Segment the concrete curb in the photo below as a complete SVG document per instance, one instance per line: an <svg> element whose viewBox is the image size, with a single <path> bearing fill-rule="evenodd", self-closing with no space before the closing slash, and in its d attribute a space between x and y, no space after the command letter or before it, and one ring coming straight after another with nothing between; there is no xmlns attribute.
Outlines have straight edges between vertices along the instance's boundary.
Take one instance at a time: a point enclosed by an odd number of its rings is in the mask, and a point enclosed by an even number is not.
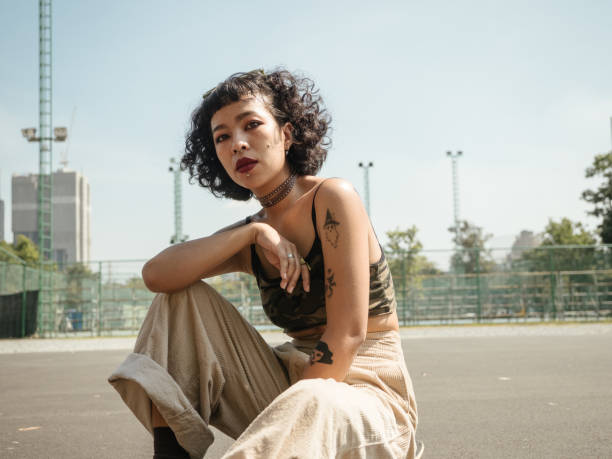
<svg viewBox="0 0 612 459"><path fill-rule="evenodd" d="M543 324L478 325L412 327L404 327L399 330L403 339L458 338L472 338L506 336L569 336L602 335L612 334L612 322L601 323ZM128 351L134 348L136 337L59 338L49 339L6 339L0 340L0 354L52 352L74 352L108 350L123 350ZM286 335L280 332L263 332L262 335L269 344L278 344L291 339Z"/></svg>

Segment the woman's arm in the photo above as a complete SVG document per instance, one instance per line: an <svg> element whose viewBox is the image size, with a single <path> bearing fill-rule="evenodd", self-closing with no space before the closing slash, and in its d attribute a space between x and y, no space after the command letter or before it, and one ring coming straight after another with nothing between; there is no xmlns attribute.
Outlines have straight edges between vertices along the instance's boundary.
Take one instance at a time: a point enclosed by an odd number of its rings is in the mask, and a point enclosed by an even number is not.
<svg viewBox="0 0 612 459"><path fill-rule="evenodd" d="M340 381L344 379L359 347L365 339L367 328L369 296L369 258L368 241L369 219L359 197L350 183L340 179L330 179L321 185L316 197L317 230L322 244L324 263L326 294L327 327L311 357L311 365L304 370L301 378L333 378Z"/></svg>
<svg viewBox="0 0 612 459"><path fill-rule="evenodd" d="M210 236L197 239L170 246L148 261L143 267L142 276L147 288L154 292L162 292L167 293L184 288L201 279L225 273L238 271L249 272L247 253L247 247L255 241L255 224L234 224Z"/></svg>
<svg viewBox="0 0 612 459"><path fill-rule="evenodd" d="M254 244L261 246L267 258L279 271L282 277L281 287L292 291L301 276L305 291L309 291L309 274L307 269L298 262L288 263L287 253L298 254L296 246L282 236L268 224L259 222L246 224L238 222L210 236L186 242L168 247L146 263L142 271L143 280L150 291L167 293L185 288L198 280L230 272L242 272L251 273L249 245Z"/></svg>

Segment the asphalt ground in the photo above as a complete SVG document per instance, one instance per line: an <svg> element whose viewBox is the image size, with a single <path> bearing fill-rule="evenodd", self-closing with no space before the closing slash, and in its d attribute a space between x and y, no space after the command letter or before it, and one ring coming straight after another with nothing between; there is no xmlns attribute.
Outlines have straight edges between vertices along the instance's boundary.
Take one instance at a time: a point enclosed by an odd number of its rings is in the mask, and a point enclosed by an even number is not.
<svg viewBox="0 0 612 459"><path fill-rule="evenodd" d="M555 333L530 332L499 336L489 333L474 333L466 327L461 336L421 336L418 330L404 329L402 333L405 358L414 383L419 411L418 439L425 443L425 458L539 458L612 457L612 324L594 333L591 325L578 325ZM148 433L128 410L105 378L127 356L128 349L66 352L0 353L0 458L152 458L152 442ZM217 438L207 457L219 458L232 440L218 432Z"/></svg>

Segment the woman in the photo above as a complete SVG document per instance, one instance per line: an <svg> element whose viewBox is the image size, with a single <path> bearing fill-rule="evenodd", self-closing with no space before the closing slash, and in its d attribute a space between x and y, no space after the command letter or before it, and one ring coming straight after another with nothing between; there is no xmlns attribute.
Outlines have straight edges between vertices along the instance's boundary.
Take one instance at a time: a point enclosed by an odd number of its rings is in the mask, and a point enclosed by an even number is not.
<svg viewBox="0 0 612 459"><path fill-rule="evenodd" d="M204 95L202 105L194 112L182 164L199 183L215 195L240 200L256 196L263 208L256 214L210 236L171 246L146 263L142 271L145 284L157 295L142 326L134 351L109 379L139 420L154 434L155 457L202 457L212 442L211 424L237 440L224 457L241 458L414 457L417 414L413 390L401 349L393 286L387 263L359 197L351 185L342 179L322 179L315 176L326 157L329 119L311 81L281 70L267 74L262 71L235 74ZM294 340L272 349L236 309L201 279L229 272L246 272L256 276L264 309L271 321L284 329Z"/></svg>

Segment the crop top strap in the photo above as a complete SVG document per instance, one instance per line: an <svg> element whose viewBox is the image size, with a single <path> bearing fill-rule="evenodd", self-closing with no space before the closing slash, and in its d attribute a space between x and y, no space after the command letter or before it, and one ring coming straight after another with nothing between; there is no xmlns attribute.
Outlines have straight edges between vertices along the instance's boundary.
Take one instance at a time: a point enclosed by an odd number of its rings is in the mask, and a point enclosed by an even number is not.
<svg viewBox="0 0 612 459"><path fill-rule="evenodd" d="M316 217L315 202L316 196L320 188L328 179L325 179L317 185L314 194L312 202L312 210L311 212L313 225L315 233L315 237L319 238L317 228Z"/></svg>

